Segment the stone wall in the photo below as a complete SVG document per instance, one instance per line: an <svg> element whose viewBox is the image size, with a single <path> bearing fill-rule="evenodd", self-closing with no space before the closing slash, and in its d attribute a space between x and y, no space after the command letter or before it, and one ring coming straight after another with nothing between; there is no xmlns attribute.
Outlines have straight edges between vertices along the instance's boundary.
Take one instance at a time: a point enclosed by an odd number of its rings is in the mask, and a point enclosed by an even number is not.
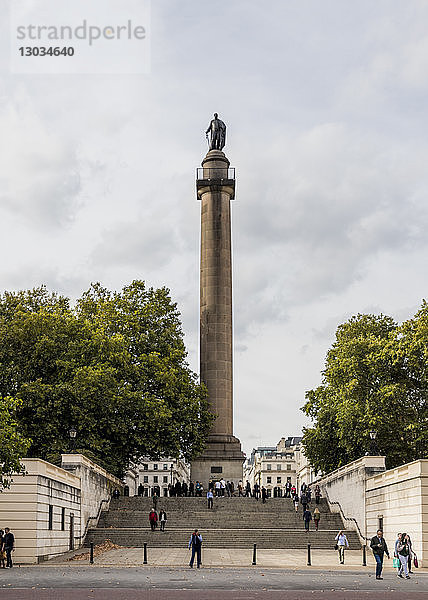
<svg viewBox="0 0 428 600"><path fill-rule="evenodd" d="M412 462L369 478L366 487L366 508L367 530L370 536L374 535L381 521L385 537L392 553L394 541L398 532L408 532L411 538L414 550L423 566L428 566L428 459Z"/></svg>
<svg viewBox="0 0 428 600"><path fill-rule="evenodd" d="M72 473L80 479L81 487L81 537L77 540L79 544L82 543L88 526L96 526L101 509L108 508L109 502L113 491L116 487L122 492L123 484L121 481L81 454L62 454L62 468L68 472Z"/></svg>
<svg viewBox="0 0 428 600"><path fill-rule="evenodd" d="M355 528L360 534L362 538L367 538L365 495L367 479L377 473L385 471L385 457L377 456L365 456L330 473L317 481L321 488L323 496L329 501L332 512L340 512L343 518L346 519L346 526Z"/></svg>
<svg viewBox="0 0 428 600"><path fill-rule="evenodd" d="M14 534L16 549L12 558L18 563L36 563L55 555L68 551L70 547L70 526L73 534L79 538L81 534L80 491L80 478L40 459L23 459L22 462L26 470L26 475L14 475L11 487L0 494L0 523L2 528L9 527ZM51 529L49 516L51 510Z"/></svg>

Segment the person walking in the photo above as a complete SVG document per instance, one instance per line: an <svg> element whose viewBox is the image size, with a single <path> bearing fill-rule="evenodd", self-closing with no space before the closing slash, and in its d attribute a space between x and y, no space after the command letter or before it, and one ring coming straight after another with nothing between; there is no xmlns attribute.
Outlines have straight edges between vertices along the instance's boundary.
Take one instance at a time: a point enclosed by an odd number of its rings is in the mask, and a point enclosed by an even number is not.
<svg viewBox="0 0 428 600"><path fill-rule="evenodd" d="M309 528L310 522L312 519L312 515L310 511L306 509L303 514L303 518L305 525L305 531L308 532L309 532Z"/></svg>
<svg viewBox="0 0 428 600"><path fill-rule="evenodd" d="M304 491L301 495L300 501L302 505L303 509L303 512L305 512L307 508L308 502L307 496L305 492Z"/></svg>
<svg viewBox="0 0 428 600"><path fill-rule="evenodd" d="M3 542L3 549L6 554L6 568L12 568L13 566L12 557L12 553L15 548L15 539L13 534L7 526L4 531Z"/></svg>
<svg viewBox="0 0 428 600"><path fill-rule="evenodd" d="M315 526L315 530L318 531L321 514L317 506L314 511L313 518Z"/></svg>
<svg viewBox="0 0 428 600"><path fill-rule="evenodd" d="M410 579L410 575L408 573L408 561L410 554L409 537L406 533L402 533L401 538L398 542L396 546L396 550L400 561L400 566L398 570L397 576L402 578L404 572L406 579Z"/></svg>
<svg viewBox="0 0 428 600"><path fill-rule="evenodd" d="M298 512L299 508L299 499L297 495L297 493L294 497L294 505L296 513Z"/></svg>
<svg viewBox="0 0 428 600"><path fill-rule="evenodd" d="M292 485L290 491L292 500L293 498L294 500L294 496L295 496L297 492L296 487L295 485Z"/></svg>
<svg viewBox="0 0 428 600"><path fill-rule="evenodd" d="M157 527L158 517L157 513L154 507L149 514L149 521L151 529L151 531L155 531L156 527Z"/></svg>
<svg viewBox="0 0 428 600"><path fill-rule="evenodd" d="M247 497L251 497L251 486L248 480L246 482L246 487L245 496Z"/></svg>
<svg viewBox="0 0 428 600"><path fill-rule="evenodd" d="M0 566L1 568L5 568L5 564L6 554L4 550L4 531L0 529Z"/></svg>
<svg viewBox="0 0 428 600"><path fill-rule="evenodd" d="M244 496L243 489L243 484L242 480L239 480L238 485L238 497L243 496Z"/></svg>
<svg viewBox="0 0 428 600"><path fill-rule="evenodd" d="M267 491L265 487L263 485L262 488L262 503L266 503L267 495Z"/></svg>
<svg viewBox="0 0 428 600"><path fill-rule="evenodd" d="M315 492L315 500L317 505L319 504L321 496L321 490L319 485L317 484L315 487L314 494Z"/></svg>
<svg viewBox="0 0 428 600"><path fill-rule="evenodd" d="M226 483L223 477L220 481L220 487L221 497L224 497L225 495Z"/></svg>
<svg viewBox="0 0 428 600"><path fill-rule="evenodd" d="M213 509L213 493L211 489L209 489L207 493L207 503L208 509Z"/></svg>
<svg viewBox="0 0 428 600"><path fill-rule="evenodd" d="M389 559L390 557L388 549L385 539L384 539L382 530L379 529L376 536L373 536L371 539L370 546L372 549L374 557L376 561L376 579L380 580L384 578L380 574L382 574L384 555L386 555Z"/></svg>
<svg viewBox="0 0 428 600"><path fill-rule="evenodd" d="M309 504L311 503L312 495L312 491L310 487L311 486L308 486L306 492L307 499Z"/></svg>
<svg viewBox="0 0 428 600"><path fill-rule="evenodd" d="M344 564L345 550L345 549L349 549L349 543L346 536L342 530L341 529L335 538L337 545L338 552L339 556L339 560L340 564Z"/></svg>
<svg viewBox="0 0 428 600"><path fill-rule="evenodd" d="M189 543L189 549L191 549L192 553L189 565L192 569L194 563L195 553L197 558L197 568L200 568L201 562L201 555L202 537L198 530L199 529L195 529L190 538Z"/></svg>
<svg viewBox="0 0 428 600"><path fill-rule="evenodd" d="M160 530L161 532L165 531L165 524L166 526L167 517L166 513L162 508L159 514Z"/></svg>
<svg viewBox="0 0 428 600"><path fill-rule="evenodd" d="M410 550L408 562L408 572L409 574L413 574L412 567L412 559L415 555L414 551L413 551L411 539L409 535L410 534L407 534L409 549Z"/></svg>

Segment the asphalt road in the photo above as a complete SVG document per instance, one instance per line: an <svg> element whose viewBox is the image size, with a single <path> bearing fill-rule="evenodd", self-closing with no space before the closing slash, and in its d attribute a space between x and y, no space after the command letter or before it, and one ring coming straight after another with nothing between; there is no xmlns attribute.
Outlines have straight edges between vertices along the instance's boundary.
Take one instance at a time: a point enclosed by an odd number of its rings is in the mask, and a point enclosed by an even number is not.
<svg viewBox="0 0 428 600"><path fill-rule="evenodd" d="M384 581L377 581L370 571L325 572L305 570L299 571L253 568L228 568L192 569L157 567L103 568L94 566L50 567L17 567L0 573L0 597L15 600L182 600L187 599L220 600L308 600L372 599L375 590L377 600L425 600L428 596L428 573L418 573L410 580L401 580L392 573L385 574Z"/></svg>

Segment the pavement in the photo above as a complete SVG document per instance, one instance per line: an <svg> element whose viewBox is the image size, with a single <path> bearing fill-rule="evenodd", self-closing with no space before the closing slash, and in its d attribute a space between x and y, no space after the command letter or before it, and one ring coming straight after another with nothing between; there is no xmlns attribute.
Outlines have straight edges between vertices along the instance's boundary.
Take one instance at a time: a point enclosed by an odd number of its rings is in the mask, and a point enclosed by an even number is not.
<svg viewBox="0 0 428 600"><path fill-rule="evenodd" d="M148 565L143 565L143 550L139 548L122 548L108 551L97 557L93 565L89 565L88 560L66 560L71 554L38 565L28 566L16 566L10 570L0 570L0 597L12 600L208 600L310 600L372 600L374 593L377 600L426 600L428 596L428 569L418 569L410 580L398 579L391 560L386 562L383 581L375 580L373 556L367 555L368 566L362 567L362 554L358 551L347 551L345 565L338 565L337 552L320 550L312 552L312 566L307 566L307 552L302 550L258 550L257 565L252 567L252 551L246 550L203 549L201 569L187 567L190 553L185 549L148 549Z"/></svg>
<svg viewBox="0 0 428 600"><path fill-rule="evenodd" d="M349 550L345 552L345 564L340 566L337 551L311 550L311 567L307 566L307 550L299 549L275 549L269 550L261 549L256 552L256 563L258 567L288 569L320 569L341 572L349 569L365 572L375 567L375 562L371 552L367 552L366 559L367 567L362 567L362 551L356 550ZM203 548L202 553L204 567L252 567L253 549L219 549ZM144 553L142 548L122 548L107 551L94 559L95 566L137 567L143 565ZM190 551L186 548L147 548L147 566L168 567L187 567L190 557ZM88 549L82 549L51 560L43 565L59 564L75 566L89 561L69 561L68 559L79 554L88 553ZM391 560L385 559L384 567L386 572L394 573ZM421 569L417 571L428 573L428 569Z"/></svg>

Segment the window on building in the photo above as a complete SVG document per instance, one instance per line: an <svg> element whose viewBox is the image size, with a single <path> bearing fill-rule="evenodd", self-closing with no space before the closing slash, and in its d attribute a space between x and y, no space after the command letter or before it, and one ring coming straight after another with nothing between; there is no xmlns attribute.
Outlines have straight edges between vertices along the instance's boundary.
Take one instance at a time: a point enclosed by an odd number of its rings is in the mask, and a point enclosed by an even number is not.
<svg viewBox="0 0 428 600"><path fill-rule="evenodd" d="M281 471L281 464L277 464L276 469L277 467L277 471Z"/></svg>
<svg viewBox="0 0 428 600"><path fill-rule="evenodd" d="M271 464L267 464L267 470L271 470L272 469L272 465Z"/></svg>
<svg viewBox="0 0 428 600"><path fill-rule="evenodd" d="M291 470L291 464L287 464L287 470Z"/></svg>
<svg viewBox="0 0 428 600"><path fill-rule="evenodd" d="M277 477L277 483L281 483L281 477Z"/></svg>
<svg viewBox="0 0 428 600"><path fill-rule="evenodd" d="M168 464L163 464L163 470L168 470Z"/></svg>
<svg viewBox="0 0 428 600"><path fill-rule="evenodd" d="M51 530L53 529L53 506L51 505L49 505L48 510L48 529Z"/></svg>
<svg viewBox="0 0 428 600"><path fill-rule="evenodd" d="M143 464L143 470L146 471L148 470L148 464Z"/></svg>
<svg viewBox="0 0 428 600"><path fill-rule="evenodd" d="M64 531L65 529L65 507L62 508L61 517L61 530Z"/></svg>
<svg viewBox="0 0 428 600"><path fill-rule="evenodd" d="M163 483L168 483L168 476L163 476Z"/></svg>
<svg viewBox="0 0 428 600"><path fill-rule="evenodd" d="M378 518L378 530L382 530L383 532L384 524L384 520L383 515L379 515Z"/></svg>
<svg viewBox="0 0 428 600"><path fill-rule="evenodd" d="M143 479L143 483L148 483L148 476L144 476Z"/></svg>
<svg viewBox="0 0 428 600"><path fill-rule="evenodd" d="M267 482L268 484L271 483L271 479L272 479L269 475L267 478Z"/></svg>
<svg viewBox="0 0 428 600"><path fill-rule="evenodd" d="M154 476L153 478L153 482L156 483L158 483L158 476Z"/></svg>
<svg viewBox="0 0 428 600"><path fill-rule="evenodd" d="M158 464L154 464L153 466L153 470L156 470L154 471L158 470Z"/></svg>

